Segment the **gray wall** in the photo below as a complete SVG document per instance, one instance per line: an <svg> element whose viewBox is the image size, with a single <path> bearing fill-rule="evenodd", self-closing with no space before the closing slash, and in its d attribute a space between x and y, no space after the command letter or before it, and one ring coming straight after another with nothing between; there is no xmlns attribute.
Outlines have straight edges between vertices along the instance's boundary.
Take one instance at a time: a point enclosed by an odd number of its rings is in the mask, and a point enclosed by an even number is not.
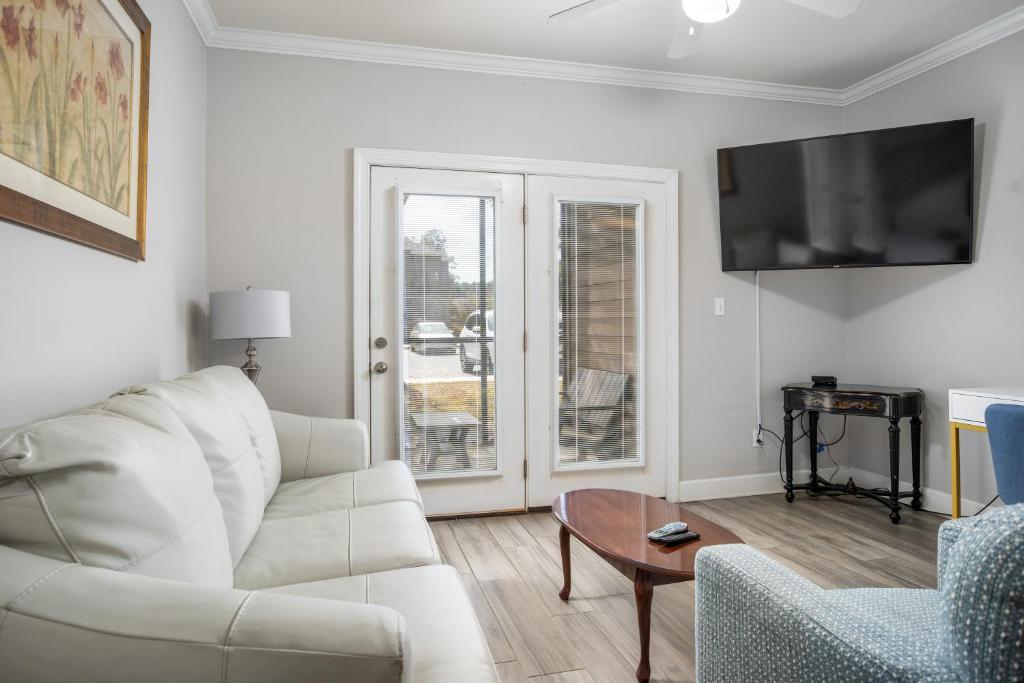
<svg viewBox="0 0 1024 683"><path fill-rule="evenodd" d="M25 228L0 221L0 381L0 427L17 424L99 400L125 384L173 376L201 363L203 358L202 309L206 304L205 222L204 203L205 181L206 52L181 2L142 0L141 4L154 25L152 51L147 262L135 263Z"/></svg>
<svg viewBox="0 0 1024 683"><path fill-rule="evenodd" d="M844 128L851 131L949 119L975 117L978 154L975 263L967 266L871 269L850 272L849 322L846 327L849 376L859 381L919 386L927 392L925 485L943 492L950 491L947 390L955 387L1024 385L1024 81L1020 75L1024 59L1024 34L1019 33L850 106L843 111ZM995 493L990 457L984 435L968 433L963 436L962 470L963 492L966 498L986 503ZM882 473L888 473L886 430L862 420L851 432L851 465ZM909 458L903 457L904 472L909 473Z"/></svg>
<svg viewBox="0 0 1024 683"><path fill-rule="evenodd" d="M678 168L681 172L682 390L682 479L775 471L777 450L751 448L751 430L754 425L752 277L722 274L719 261L715 160L716 147L837 132L842 114L835 108L743 99L220 50L209 51L208 270L211 290L258 286L292 291L294 338L261 343L261 386L272 407L329 416L352 414L351 147L372 147L545 158ZM773 273L764 278L765 363L764 372L765 414L779 427L778 385L814 371L844 373L844 273ZM221 342L210 345L210 362L241 362L243 344ZM729 315L713 317L714 296L727 296Z"/></svg>

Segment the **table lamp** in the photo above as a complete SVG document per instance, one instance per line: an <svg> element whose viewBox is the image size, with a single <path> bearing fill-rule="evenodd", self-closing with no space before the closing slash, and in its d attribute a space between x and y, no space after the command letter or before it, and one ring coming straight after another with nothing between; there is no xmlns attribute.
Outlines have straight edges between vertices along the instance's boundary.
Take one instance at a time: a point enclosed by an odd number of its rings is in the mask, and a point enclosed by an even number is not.
<svg viewBox="0 0 1024 683"><path fill-rule="evenodd" d="M217 340L248 339L246 353L248 360L240 367L254 384L262 368L256 361L255 339L291 338L290 307L290 294L286 291L256 289L250 286L243 290L212 292L210 296L211 339Z"/></svg>

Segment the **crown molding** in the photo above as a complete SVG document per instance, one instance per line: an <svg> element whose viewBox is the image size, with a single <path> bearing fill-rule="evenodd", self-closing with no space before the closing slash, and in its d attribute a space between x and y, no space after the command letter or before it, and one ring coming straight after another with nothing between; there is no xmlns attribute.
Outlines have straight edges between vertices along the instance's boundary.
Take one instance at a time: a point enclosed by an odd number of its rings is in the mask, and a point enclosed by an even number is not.
<svg viewBox="0 0 1024 683"><path fill-rule="evenodd" d="M831 105L841 105L840 93L835 90L687 74L570 62L417 47L244 29L222 27L214 31L207 43L209 47L395 65L471 72L495 75L549 79L695 93L713 94Z"/></svg>
<svg viewBox="0 0 1024 683"><path fill-rule="evenodd" d="M1010 11L906 60L865 79L841 91L843 106L860 100L989 45L1024 29L1024 6Z"/></svg>
<svg viewBox="0 0 1024 683"><path fill-rule="evenodd" d="M470 72L497 75L549 79L695 93L753 98L843 107L981 48L1024 29L1024 7L1020 7L844 89L822 88L621 67L428 48L219 26L208 0L182 0L206 46L216 48Z"/></svg>
<svg viewBox="0 0 1024 683"><path fill-rule="evenodd" d="M209 45L211 37L219 28L216 18L209 4L208 0L182 0L204 44Z"/></svg>

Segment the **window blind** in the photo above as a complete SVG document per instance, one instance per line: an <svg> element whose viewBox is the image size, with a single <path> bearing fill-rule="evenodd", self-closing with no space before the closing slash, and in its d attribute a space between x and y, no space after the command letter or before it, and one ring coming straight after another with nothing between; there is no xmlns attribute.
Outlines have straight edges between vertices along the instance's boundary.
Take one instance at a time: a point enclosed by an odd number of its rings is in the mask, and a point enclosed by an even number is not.
<svg viewBox="0 0 1024 683"><path fill-rule="evenodd" d="M558 325L557 340L559 379L558 423L559 466L637 462L640 458L638 425L642 424L637 401L641 342L637 316L640 309L638 278L639 238L637 224L637 204L567 201L558 204Z"/></svg>
<svg viewBox="0 0 1024 683"><path fill-rule="evenodd" d="M403 335L401 437L403 458L415 475L446 475L497 470L494 352L498 341L495 337L494 234L495 225L494 198L488 197L417 194L404 194L401 201L400 326Z"/></svg>

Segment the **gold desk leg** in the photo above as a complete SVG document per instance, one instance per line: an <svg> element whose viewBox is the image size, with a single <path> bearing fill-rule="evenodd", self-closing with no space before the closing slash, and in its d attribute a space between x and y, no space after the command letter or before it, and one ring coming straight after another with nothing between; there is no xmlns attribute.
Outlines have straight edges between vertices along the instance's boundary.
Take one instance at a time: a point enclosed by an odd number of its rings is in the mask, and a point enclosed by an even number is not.
<svg viewBox="0 0 1024 683"><path fill-rule="evenodd" d="M959 438L959 425L951 421L950 426L951 477L951 491L952 503L951 516L954 520L960 516L960 472L959 453L960 449Z"/></svg>

